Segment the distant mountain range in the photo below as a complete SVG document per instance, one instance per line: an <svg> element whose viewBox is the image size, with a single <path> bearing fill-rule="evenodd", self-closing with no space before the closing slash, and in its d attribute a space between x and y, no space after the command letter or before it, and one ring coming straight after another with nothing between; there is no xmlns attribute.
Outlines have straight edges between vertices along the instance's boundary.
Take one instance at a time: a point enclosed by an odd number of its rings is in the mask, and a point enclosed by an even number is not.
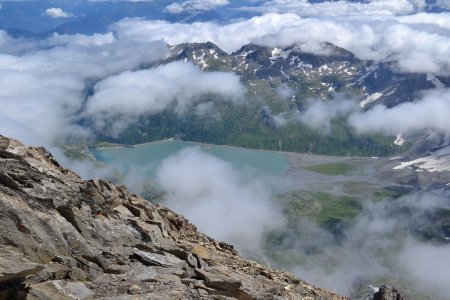
<svg viewBox="0 0 450 300"><path fill-rule="evenodd" d="M323 45L329 53L322 55L313 54L303 51L297 46L292 46L285 48L272 48L250 44L229 55L212 43L195 44L183 44L172 47L171 61L180 60L192 61L206 71L226 71L238 73L246 83L251 86L252 81L265 80L274 89L281 84L295 90L294 101L308 96L329 99L336 93L350 91L360 93L361 100L360 105L364 108L368 108L372 105L382 103L390 107L406 101L411 101L419 91L433 88L450 86L450 77L445 77L432 74L420 74L402 73L398 71L394 62L377 62L358 59L349 51L330 44ZM297 103L300 108L301 103Z"/></svg>
<svg viewBox="0 0 450 300"><path fill-rule="evenodd" d="M321 55L307 53L295 45L284 48L272 48L250 44L229 55L212 42L171 45L171 54L169 58L157 64L164 64L175 61L189 61L195 64L205 72L218 71L233 72L239 75L247 90L245 106L222 101L209 94L197 102L215 102L214 110L221 118L200 117L195 110L188 111L181 116L169 110L144 117L117 138L99 135L98 139L126 143L136 143L176 136L189 140L209 143L226 144L255 148L324 154L376 156L392 155L404 151L414 144L413 150L417 154L425 153L428 149L444 147L448 144L446 139L437 133L424 139L424 133L406 137L375 134L359 135L349 127L345 120L335 118L330 132L325 133L321 130L312 128L303 122L294 122L283 124L283 118L288 119L304 112L312 102L317 101L332 104L339 97L359 101L360 108L364 111L379 103L391 107L416 99L421 91L450 86L450 78L433 74L401 73L394 62L383 61L379 62L358 59L348 51L330 44L323 45L328 53Z"/></svg>

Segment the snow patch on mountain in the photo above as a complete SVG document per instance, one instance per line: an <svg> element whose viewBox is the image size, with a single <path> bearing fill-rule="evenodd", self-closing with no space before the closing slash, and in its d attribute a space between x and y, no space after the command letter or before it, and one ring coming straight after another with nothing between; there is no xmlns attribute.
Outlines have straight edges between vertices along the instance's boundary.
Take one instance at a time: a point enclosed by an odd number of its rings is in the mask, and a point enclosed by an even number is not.
<svg viewBox="0 0 450 300"><path fill-rule="evenodd" d="M271 51L271 57L269 58L271 62L271 66L272 65L276 62L275 61L281 58L284 60L286 60L289 56L293 49L288 50L284 50L280 48L273 48Z"/></svg>
<svg viewBox="0 0 450 300"><path fill-rule="evenodd" d="M406 140L402 137L402 133L401 135L400 133L396 135L396 141L395 139L394 144L400 146L404 144Z"/></svg>
<svg viewBox="0 0 450 300"><path fill-rule="evenodd" d="M403 162L399 165L393 168L395 170L409 169L413 169L417 172L427 171L430 172L439 172L450 171L450 155L432 155L425 157L419 158L411 161Z"/></svg>
<svg viewBox="0 0 450 300"><path fill-rule="evenodd" d="M378 92L370 95L364 100L360 102L360 107L363 108L364 108L369 104L381 98L383 95L384 94Z"/></svg>
<svg viewBox="0 0 450 300"><path fill-rule="evenodd" d="M427 80L431 82L436 88L445 88L445 84L440 81L435 75L436 74L431 73L427 73Z"/></svg>

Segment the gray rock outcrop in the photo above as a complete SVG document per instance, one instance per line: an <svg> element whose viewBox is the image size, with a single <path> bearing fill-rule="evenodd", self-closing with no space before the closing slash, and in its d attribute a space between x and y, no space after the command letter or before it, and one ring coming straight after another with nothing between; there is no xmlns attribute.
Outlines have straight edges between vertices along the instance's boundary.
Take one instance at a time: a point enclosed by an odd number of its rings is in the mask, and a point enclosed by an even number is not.
<svg viewBox="0 0 450 300"><path fill-rule="evenodd" d="M375 294L373 300L412 300L412 298L408 295L407 294L400 291L394 287L389 285L384 285L380 287L378 292L376 293Z"/></svg>

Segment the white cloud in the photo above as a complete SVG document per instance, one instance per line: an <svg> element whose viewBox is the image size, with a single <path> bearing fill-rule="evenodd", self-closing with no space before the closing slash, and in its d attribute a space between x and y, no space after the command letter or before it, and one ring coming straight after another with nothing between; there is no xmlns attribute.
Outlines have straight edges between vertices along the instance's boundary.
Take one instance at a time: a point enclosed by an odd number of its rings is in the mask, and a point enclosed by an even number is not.
<svg viewBox="0 0 450 300"><path fill-rule="evenodd" d="M163 161L157 173L158 183L168 194L168 199L165 205L184 215L203 232L219 240L229 242L237 246L240 251L260 252L263 236L267 231L283 225L284 218L270 200L271 194L266 184L233 168L231 164L205 153L198 148L187 148Z"/></svg>
<svg viewBox="0 0 450 300"><path fill-rule="evenodd" d="M403 133L408 133L418 131L422 131L426 129L431 129L450 134L450 121L449 117L450 109L450 89L445 89L441 90L433 90L426 92L422 98L415 102L409 102L403 103L389 109L383 105L378 105L365 112L360 112L352 114L349 118L349 122L359 133L371 132L388 133L392 134Z"/></svg>
<svg viewBox="0 0 450 300"><path fill-rule="evenodd" d="M23 140L27 143L43 144L49 146L56 140L63 142L65 138L73 136L85 137L90 135L90 129L75 125L80 115L92 120L97 129L102 129L102 122L109 117L117 117L116 126L109 131L117 133L141 114L162 111L168 104L175 103L177 111L181 113L189 105L205 94L212 93L231 101L238 100L245 93L237 75L218 72L204 73L190 63L176 62L150 70L134 71L142 66L167 57L169 49L161 39L156 41L114 33L87 35L63 35L55 34L44 40L38 41L12 38L4 32L0 32L0 74L0 81L5 86L0 93L0 101L2 105L0 128L3 134L12 136ZM90 98L86 96L90 89L93 89Z"/></svg>
<svg viewBox="0 0 450 300"><path fill-rule="evenodd" d="M349 100L334 99L329 101L318 100L310 101L309 106L305 111L300 113L295 116L296 118L310 127L321 130L326 133L330 132L332 126L331 121L336 118L341 117L345 117L352 112L356 111L359 107L357 102Z"/></svg>
<svg viewBox="0 0 450 300"><path fill-rule="evenodd" d="M211 22L196 22L191 24L177 23L171 23L164 21L147 21L140 19L126 19L115 24L112 28L117 31L119 35L123 35L129 37L144 37L151 40L158 39L162 39L171 45L190 42L203 42L210 41L216 44L224 50L230 52L237 50L242 46L251 42L255 42L262 37L270 35L276 36L276 34L280 32L280 28L286 27L290 24L295 25L295 22L299 20L299 17L293 14L288 14L284 15L278 14L268 14L268 15L251 19L222 26Z"/></svg>
<svg viewBox="0 0 450 300"><path fill-rule="evenodd" d="M212 10L218 7L223 6L229 4L229 0L190 0L180 3L173 2L165 8L169 13L176 14L186 12L190 12L203 11Z"/></svg>
<svg viewBox="0 0 450 300"><path fill-rule="evenodd" d="M391 281L398 289L399 281L403 281L404 286L411 292L429 293L431 299L445 299L450 291L446 274L450 261L450 245L436 245L430 242L419 241L414 237L415 233L425 230L433 223L429 216L436 209L448 207L448 194L428 193L416 193L395 200L372 202L365 202L363 212L354 220L344 226L343 231L338 239L327 231L306 221L300 224L295 231L286 235L283 243L277 247L285 250L282 254L288 255L294 253L291 257L287 256L290 262L289 267L300 278L348 296L355 286L360 289L362 283L367 284L367 296L374 294L368 287L369 283L375 284L375 280L387 283Z"/></svg>
<svg viewBox="0 0 450 300"><path fill-rule="evenodd" d="M398 0L394 1L390 0L373 0L366 2L357 2L339 1L316 3L311 3L306 0L296 1L298 0L273 0L265 2L262 6L254 7L245 7L240 9L245 10L251 10L263 12L273 12L280 13L293 12L301 16L305 16L309 17L314 16L325 16L374 15L395 15L410 14L419 9L423 9L425 6L424 0Z"/></svg>
<svg viewBox="0 0 450 300"><path fill-rule="evenodd" d="M324 17L304 18L292 13L279 14L275 13L270 13L265 15L224 25L220 25L209 22L188 24L176 23L170 23L163 21L146 21L138 19L128 19L120 22L113 26L123 36L146 37L150 39L162 39L171 45L188 42L203 42L210 41L216 44L227 52L235 51L245 44L254 43L272 47L289 46L295 43L300 45L303 50L315 53L321 49L324 42L329 42L353 52L356 56L362 59L385 60L397 62L401 72L429 72L441 74L450 74L450 13L432 14L418 14L411 16L401 16L389 15Z"/></svg>
<svg viewBox="0 0 450 300"><path fill-rule="evenodd" d="M409 274L415 281L417 288L424 290L433 291L434 294L440 295L444 299L450 291L448 284L444 278L447 278L450 267L450 245L443 245L439 246L421 243L411 240L405 245L404 249L400 255L398 261L405 273Z"/></svg>
<svg viewBox="0 0 450 300"><path fill-rule="evenodd" d="M45 14L50 17L55 18L67 18L72 16L71 14L64 11L60 8L53 7L51 8L46 9Z"/></svg>
<svg viewBox="0 0 450 300"><path fill-rule="evenodd" d="M166 8L167 11L173 14L178 14L184 12L185 9L184 8L181 4L177 3L173 3L169 5Z"/></svg>
<svg viewBox="0 0 450 300"><path fill-rule="evenodd" d="M273 117L279 126L282 126L289 122L295 122L300 121L311 128L318 129L325 133L329 133L332 126L332 120L336 118L346 119L349 125L353 128L360 134L375 133L395 135L399 133L407 134L421 132L428 130L433 130L450 135L450 121L448 117L450 113L450 89L436 89L423 92L420 98L413 102L406 102L393 107L389 108L381 104L375 106L364 112L359 106L357 101L349 100L344 100L339 96L332 100L310 100L305 111L293 114L283 113Z"/></svg>
<svg viewBox="0 0 450 300"><path fill-rule="evenodd" d="M14 39L2 32L1 36L6 43L0 42L0 48L4 54L0 54L0 81L3 87L0 93L0 101L2 105L0 124L0 128L3 134L17 138L29 143L51 146L55 141L64 142L64 138L72 136L89 136L89 130L74 124L77 113L82 109L88 82L136 68L142 64L163 58L167 55L167 48L161 41L149 42L143 42L131 39L117 39L111 34L100 34L91 36L77 35L73 36L61 35L55 35L45 40L37 42ZM17 45L15 48L8 45L7 41Z"/></svg>
<svg viewBox="0 0 450 300"><path fill-rule="evenodd" d="M0 30L0 54L7 54L20 55L36 49L36 42L34 41L23 39L16 39L10 36L7 32L3 31Z"/></svg>
<svg viewBox="0 0 450 300"><path fill-rule="evenodd" d="M107 78L94 85L94 95L88 99L86 113L100 128L104 126L104 120L117 119L111 131L117 134L133 119L142 114L160 112L175 101L175 110L180 113L189 105L203 95L210 93L220 96L227 100L235 100L240 99L244 92L244 88L241 84L237 75L231 73L215 72L205 73L191 63L185 62L176 62L160 66L156 68L131 72L124 72Z"/></svg>

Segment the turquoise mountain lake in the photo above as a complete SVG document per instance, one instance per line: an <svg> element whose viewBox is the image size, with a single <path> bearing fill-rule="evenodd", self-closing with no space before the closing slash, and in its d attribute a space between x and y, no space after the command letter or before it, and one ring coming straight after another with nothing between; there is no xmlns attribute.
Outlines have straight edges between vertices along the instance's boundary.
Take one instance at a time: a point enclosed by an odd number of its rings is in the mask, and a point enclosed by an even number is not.
<svg viewBox="0 0 450 300"><path fill-rule="evenodd" d="M109 147L99 148L92 150L92 154L99 160L109 165L113 165L122 172L127 173L130 168L145 168L145 173L150 177L154 177L157 169L164 159L188 147L198 147L207 153L232 164L238 170L249 170L260 176L281 176L286 172L289 166L287 158L283 153L271 151L247 149L237 147L214 145L207 145L177 140L169 140L134 146Z"/></svg>

